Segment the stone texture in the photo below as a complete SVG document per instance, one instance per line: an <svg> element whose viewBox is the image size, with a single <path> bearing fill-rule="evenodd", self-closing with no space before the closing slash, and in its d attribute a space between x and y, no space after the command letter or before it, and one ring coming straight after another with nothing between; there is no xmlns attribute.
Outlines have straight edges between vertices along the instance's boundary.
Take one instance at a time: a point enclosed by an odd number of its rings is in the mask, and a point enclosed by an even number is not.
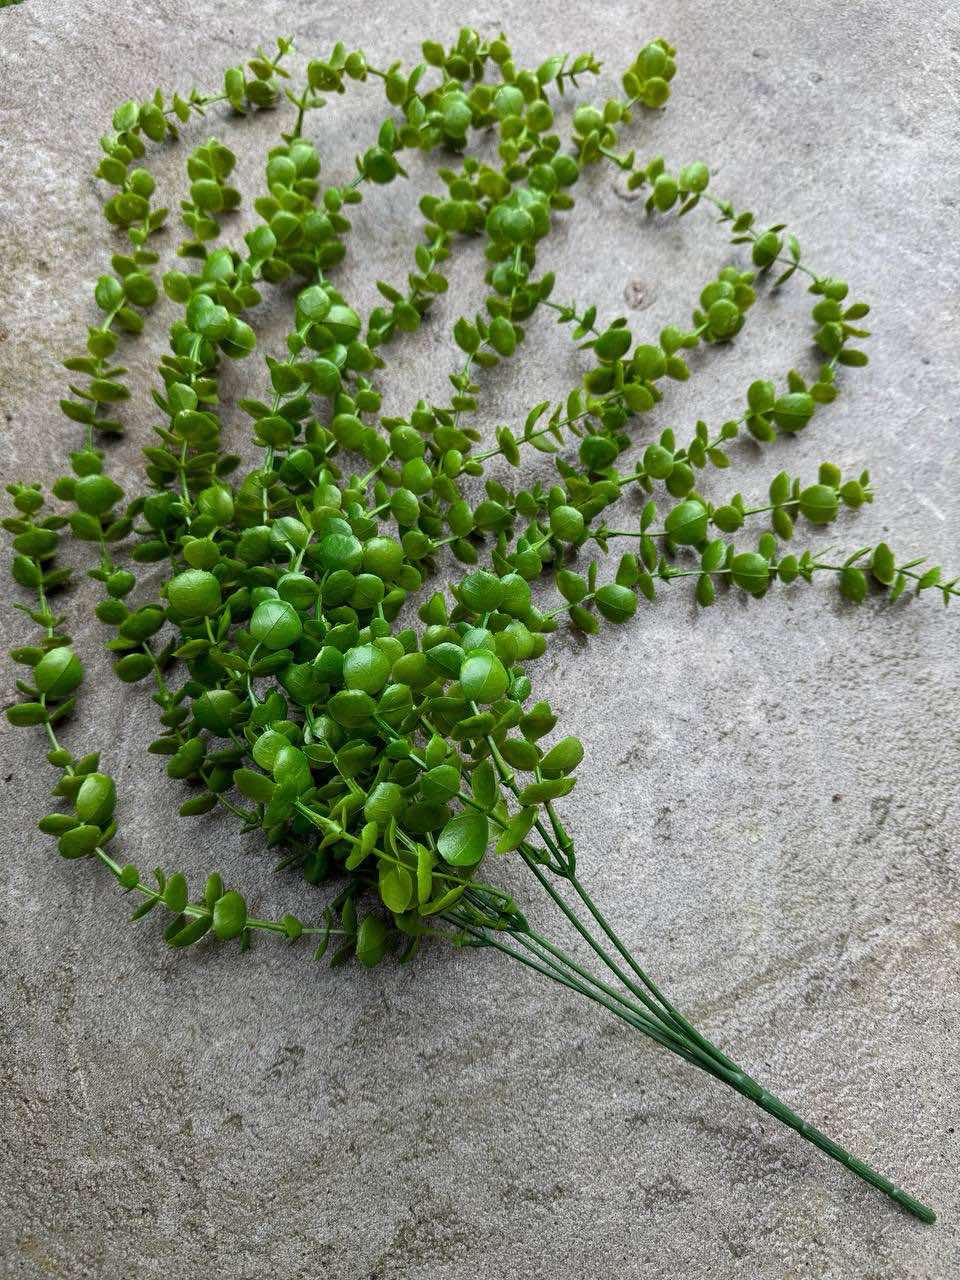
<svg viewBox="0 0 960 1280"><path fill-rule="evenodd" d="M957 904L957 624L931 601L850 609L822 588L698 612L681 590L590 645L561 634L535 679L589 751L569 814L589 884L686 1010L795 1108L942 1210L940 1226L925 1229L749 1107L584 1005L490 955L427 953L412 969L326 970L300 949L261 944L245 959L226 947L167 955L152 926L130 927L114 888L90 866L62 863L35 827L49 784L36 741L3 723L0 1132L3 1179L0 1276L122 1280L222 1275L444 1280L506 1277L750 1277L754 1280L946 1280L958 1273ZM487 34L506 27L526 61L551 49L594 48L608 67L602 87L645 39L662 32L680 46L680 69L669 111L636 127L638 148L718 165L717 190L795 227L813 261L847 276L874 307L870 370L850 372L840 401L763 460L739 446L745 476L712 476L710 493L762 493L774 469L871 465L879 500L833 536L849 548L881 535L958 567L958 17L952 3L710 3L543 6L504 0L459 11ZM109 257L90 171L113 103L163 85L202 83L278 30L295 33L304 52L360 42L374 59L413 58L423 35L453 36L451 7L434 2L222 5L211 0L29 0L0 14L0 395L3 478L55 476L67 437L55 406L64 378L57 362L90 319L89 286ZM688 311L699 287L731 252L703 212L656 230L601 171L543 251L565 294L593 301L650 333ZM214 819L170 821L176 788L144 754L153 712L143 693L111 683L80 593L71 605L92 675L86 720L69 742L103 746L120 785L128 856L235 874L263 911L305 908L303 888ZM803 297L762 301L734 350L697 355L695 377L658 410L657 427L727 417L750 379L809 364ZM415 235L419 165L412 184L373 194L356 213L358 249L339 280L363 308L372 304L374 277L402 278ZM545 321L535 326L524 371L485 378L485 427L577 380L570 342ZM441 393L454 354L447 328L460 307L450 298L390 371L390 407ZM332 104L312 122L330 175L346 173L383 112L375 85ZM266 116L230 132L250 192L276 122ZM151 419L141 402L115 466L130 475ZM453 280L473 306L480 254L467 248ZM129 347L141 387L160 341ZM264 306L267 333L280 333L283 305ZM534 897L515 869L503 870L526 902ZM27 634L7 609L7 644ZM175 183L180 154L158 166Z"/></svg>

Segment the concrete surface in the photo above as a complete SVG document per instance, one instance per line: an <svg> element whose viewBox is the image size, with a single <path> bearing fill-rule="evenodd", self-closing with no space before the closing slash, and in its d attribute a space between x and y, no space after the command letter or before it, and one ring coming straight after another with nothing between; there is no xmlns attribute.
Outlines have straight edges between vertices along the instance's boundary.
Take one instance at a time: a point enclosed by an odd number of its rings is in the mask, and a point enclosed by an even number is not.
<svg viewBox="0 0 960 1280"><path fill-rule="evenodd" d="M32 824L46 809L47 775L36 739L3 727L0 1138L3 1179L0 1276L188 1280L200 1276L427 1280L711 1277L947 1280L960 1272L958 1221L957 621L932 600L851 610L824 588L697 612L681 590L593 645L561 637L535 677L589 752L569 814L589 883L684 1008L802 1113L942 1211L938 1227L922 1227L749 1107L596 1012L494 957L430 952L411 970L315 967L304 949L261 944L245 959L226 947L170 956L149 924L132 927L113 887L91 866L62 863ZM711 492L760 494L781 465L810 476L822 457L873 470L879 500L833 536L848 548L881 536L959 568L957 136L959 29L952 3L709 2L548 6L504 0L459 9L486 34L505 27L528 62L554 49L594 48L612 75L647 38L663 33L679 46L680 69L668 113L636 128L639 149L720 165L717 189L796 229L813 262L845 275L874 306L870 370L849 372L843 397L800 438L759 457L741 448L734 480L714 474ZM90 320L89 285L109 256L90 173L113 103L155 87L207 83L261 39L292 31L304 52L360 42L374 59L413 58L420 38L455 34L451 5L162 0L29 0L0 14L0 395L4 477L53 478L70 432L54 406L65 379L56 362ZM562 275L558 293L596 301L606 318L641 300L630 321L650 331L683 314L729 252L704 213L657 231L601 171L543 253ZM176 789L141 749L151 736L152 706L106 678L73 744L100 745L120 783L128 856L233 874L262 910L308 909L303 891L214 820L169 820ZM750 380L810 359L800 290L761 305L733 351L697 356L695 377L660 408L659 425L723 420ZM339 279L366 308L376 275L400 280L415 237L420 168L411 185L373 194L357 213L357 249ZM568 340L541 321L523 374L486 378L482 421L488 427L577 378ZM390 407L442 392L457 305L448 301L390 374ZM312 123L330 175L346 172L384 110L376 86L334 103ZM265 118L229 131L249 193L276 122ZM141 400L115 465L130 469L152 419ZM80 593L73 603L79 643L98 675L106 672ZM474 305L478 254L467 250L454 281ZM141 386L160 344L128 348ZM27 633L8 609L7 644ZM267 332L277 333L283 308L268 304ZM159 167L178 175L182 150Z"/></svg>

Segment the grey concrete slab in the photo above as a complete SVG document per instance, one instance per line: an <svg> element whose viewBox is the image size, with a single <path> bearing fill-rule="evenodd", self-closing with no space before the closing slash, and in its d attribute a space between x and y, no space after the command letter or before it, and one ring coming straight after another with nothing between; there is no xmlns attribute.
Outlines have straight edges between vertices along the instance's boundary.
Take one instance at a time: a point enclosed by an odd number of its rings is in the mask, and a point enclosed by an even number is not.
<svg viewBox="0 0 960 1280"><path fill-rule="evenodd" d="M224 947L170 956L150 926L130 927L114 888L89 865L64 864L34 827L50 785L36 740L2 728L0 1099L0 1276L112 1280L256 1276L472 1280L476 1277L749 1277L753 1280L947 1280L959 1272L958 1210L957 621L930 601L852 610L822 588L697 612L681 590L593 644L559 636L535 679L589 751L568 814L588 879L631 943L705 1029L806 1116L942 1210L935 1229L910 1220L784 1130L586 1006L492 956L428 952L413 969L327 971L300 949L260 945L244 959ZM510 32L522 58L593 47L612 75L648 37L664 33L679 46L680 69L669 111L636 127L638 147L719 166L717 189L795 228L814 261L845 275L874 306L871 369L851 372L843 396L800 437L760 457L741 448L735 480L714 474L710 493L761 493L780 465L811 473L822 458L873 471L879 499L834 536L849 548L878 536L958 566L958 115L960 32L953 3L633 3L551 6L505 0L460 8L455 19ZM90 320L89 284L109 259L91 169L113 103L163 85L202 83L279 30L293 33L306 53L359 42L373 58L414 57L421 37L454 35L450 5L148 0L29 0L0 12L0 394L3 477L53 478L69 436L54 404L65 381L57 362ZM100 745L120 783L128 856L235 874L262 911L309 910L302 888L217 820L170 820L177 789L142 749L153 733L145 694L111 684L83 589L72 600L78 640L98 683L71 744ZM602 171L543 252L567 293L596 304L650 330L687 313L701 284L731 252L705 215L653 229ZM726 418L750 380L807 361L804 297L763 302L733 350L697 356L695 376L658 410L657 426ZM416 182L372 195L356 214L358 249L339 279L363 307L372 304L374 277L402 278L415 235ZM539 323L522 373L489 377L481 419L487 427L574 382L578 364L566 338ZM452 298L389 370L390 406L440 393L452 358ZM333 104L312 124L330 174L346 172L383 112L376 86ZM229 132L249 192L276 122L266 117ZM151 420L139 401L114 465L129 476ZM478 254L466 251L453 283L475 300ZM142 387L162 339L129 348ZM2 616L8 645L27 634L8 609ZM283 308L266 305L266 329L277 340ZM503 873L531 903L533 890L509 867ZM181 155L159 165L174 184Z"/></svg>

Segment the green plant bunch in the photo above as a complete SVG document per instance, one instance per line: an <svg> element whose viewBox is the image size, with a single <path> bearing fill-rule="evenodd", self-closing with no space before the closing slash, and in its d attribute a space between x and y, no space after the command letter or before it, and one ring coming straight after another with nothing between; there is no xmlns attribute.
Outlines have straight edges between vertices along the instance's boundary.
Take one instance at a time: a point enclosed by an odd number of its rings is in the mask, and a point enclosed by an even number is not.
<svg viewBox="0 0 960 1280"><path fill-rule="evenodd" d="M622 77L622 95L574 108L570 139L556 131L559 97L601 69L591 54L551 56L531 69L518 66L504 35L489 42L465 28L451 47L427 40L416 68L378 67L339 44L294 87L289 39L227 71L220 89L122 103L103 139L97 176L112 188L104 216L124 243L93 290L98 313L81 352L64 362L75 379L61 408L77 432L67 469L46 495L37 484L10 484L14 579L33 599L22 607L39 634L11 655L25 670L9 720L45 734L58 807L39 822L64 858L100 863L137 902L134 920L161 908L170 948L275 934L340 962L412 958L425 940L493 949L596 1002L628 1025L730 1087L926 1222L934 1213L802 1120L693 1027L633 956L583 883L558 804L573 791L584 748L534 692L533 666L562 622L587 634L626 623L660 592L689 577L701 607L728 591L761 599L776 587L827 578L855 605L871 594L936 591L949 604L958 582L882 543L845 554L789 547L874 497L868 472L848 477L827 461L814 476L780 472L761 490L714 505L698 489L705 469L727 469L742 438L768 447L807 428L841 391L848 371L864 365L865 303L850 300L848 284L809 265L795 236L712 194L706 164L641 160L620 141L637 112L663 108L675 70L675 50L663 39L644 46ZM87 545L114 670L121 681L149 685L161 728L150 749L189 790L181 816L221 809L324 895L300 916L260 919L214 869L202 884L171 867L146 872L120 854L117 788L98 752L77 756L56 735L77 704L84 670L51 599L72 576L56 558L64 535ZM622 318L602 327L595 306L556 301L554 275L537 271L538 246L571 210L582 173L598 163L621 169L654 220L710 209L748 261L720 268L677 322L640 341ZM819 373L753 380L728 421L650 436L643 419L695 370L697 348L728 349L748 319L758 292L793 280L806 281ZM234 118L286 105L294 117L268 152L254 228L230 248L217 244L240 204L231 149L212 137L189 154L178 265L161 273L156 244L169 219L147 165L150 146L170 143L218 103ZM382 301L362 318L333 277L349 246L349 208L405 175L404 153L441 154L436 190L421 196L422 229L405 283L376 282ZM485 245L485 306L452 325L460 356L445 403L419 402L402 418L382 414L380 389L392 345L419 328L448 285L444 263L469 236ZM529 326L544 316L567 328L582 357L583 376L558 403L543 401L486 440L477 423L484 374L521 354ZM143 330L162 292L177 311L152 395L158 421L144 456L143 490L130 498L109 474L109 454L130 392L120 346ZM310 112L367 80L381 81L389 111L348 181L323 183L320 154L305 134ZM283 358L267 357L241 402L257 459L252 467L224 447L218 380L228 361L254 361L256 309L268 287L290 298L293 313ZM589 964L534 928L497 876L498 858L510 856L591 954ZM553 456L554 483L524 482L536 453ZM556 598L540 608L530 586L545 575ZM613 510L623 498L638 515L623 529ZM445 590L436 580L458 564Z"/></svg>

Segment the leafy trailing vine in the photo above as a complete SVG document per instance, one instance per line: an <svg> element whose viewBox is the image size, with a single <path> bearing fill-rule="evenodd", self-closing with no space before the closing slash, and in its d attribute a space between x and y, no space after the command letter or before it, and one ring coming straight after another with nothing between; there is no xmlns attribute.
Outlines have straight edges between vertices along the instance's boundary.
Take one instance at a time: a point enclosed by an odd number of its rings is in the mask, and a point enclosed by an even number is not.
<svg viewBox="0 0 960 1280"><path fill-rule="evenodd" d="M694 1028L633 957L578 877L576 850L555 804L573 790L584 747L569 735L542 746L557 724L527 672L563 620L586 634L626 622L664 587L690 576L702 607L726 587L761 599L771 588L829 575L857 605L872 591L936 590L948 604L960 586L882 543L850 553L784 550L798 525L820 527L874 499L868 472L846 477L825 461L815 479L778 472L763 495L713 504L697 491L699 472L731 468L734 445L745 436L765 446L803 430L841 392L843 371L863 366L866 304L848 301L848 284L809 265L795 236L713 195L704 163L639 162L620 142L637 109L659 110L669 98L676 51L662 39L644 47L622 77L623 96L573 110L572 151L554 130L558 97L601 69L591 54L549 56L537 69L518 67L504 36L488 42L465 28L450 49L428 40L417 68L376 67L339 44L291 88L289 39L227 71L218 93L163 94L116 108L96 175L113 188L104 216L127 241L93 291L100 317L66 367L77 377L60 407L82 436L49 500L38 484L10 484L14 579L34 597L23 609L40 633L11 656L26 669L9 721L43 730L61 807L39 821L64 858L100 862L138 902L134 919L162 907L170 947L270 933L373 966L390 952L407 961L426 938L496 950L594 1001L657 1043L731 1087L926 1222L934 1213L796 1116ZM258 919L215 870L193 891L182 871L143 871L117 854L117 791L97 752L78 757L59 743L57 727L75 708L84 672L51 598L71 577L55 560L65 530L90 546L109 652L122 682L151 682L162 731L149 748L191 789L182 816L222 808L330 897L307 918ZM622 318L598 329L596 306L555 300L553 274L537 275L537 250L592 164L616 166L653 216L684 216L703 204L749 253L750 267L725 265L698 295L689 317L640 342ZM791 368L780 385L755 379L728 421L644 438L643 419L691 372L690 353L702 345L727 347L747 322L759 287L781 288L794 276L807 281L820 368L812 384ZM295 118L268 153L256 224L239 247L215 247L240 204L231 149L213 136L190 152L179 268L158 275L156 244L170 213L157 204L147 154L220 104L237 116L287 103ZM421 197L422 231L405 284L377 283L382 300L364 321L329 278L348 251L351 205L401 177L404 151L444 152L438 190ZM444 264L466 236L484 239L488 291L482 313L457 318L452 335L462 355L445 404L419 402L403 417L382 416L378 382L392 343L418 328L448 284ZM568 327L587 367L569 394L496 429L491 447L476 422L484 372L516 355L539 311ZM144 491L130 500L106 469L129 389L120 345L142 331L162 289L178 309L153 396L159 419L144 453ZM239 402L261 458L251 470L223 447L218 385L225 360L249 359L258 344L252 321L265 287L293 288L294 316L282 361L267 356L260 386ZM369 78L381 81L390 111L347 182L323 185L319 152L304 134L309 113ZM483 861L511 853L593 953L591 969L534 929ZM170 573L157 597L138 591L137 567L167 561ZM637 527L621 528L611 509L636 486L643 502ZM532 453L553 454L556 482L523 484ZM450 556L468 570L444 592L424 590ZM529 584L547 572L556 586L554 606L537 608ZM496 130L496 162L469 151L475 135ZM493 460L517 472L516 486L487 473ZM734 541L751 521L763 530L752 540ZM614 544L621 553L612 573L601 566ZM416 598L420 628L401 622Z"/></svg>

